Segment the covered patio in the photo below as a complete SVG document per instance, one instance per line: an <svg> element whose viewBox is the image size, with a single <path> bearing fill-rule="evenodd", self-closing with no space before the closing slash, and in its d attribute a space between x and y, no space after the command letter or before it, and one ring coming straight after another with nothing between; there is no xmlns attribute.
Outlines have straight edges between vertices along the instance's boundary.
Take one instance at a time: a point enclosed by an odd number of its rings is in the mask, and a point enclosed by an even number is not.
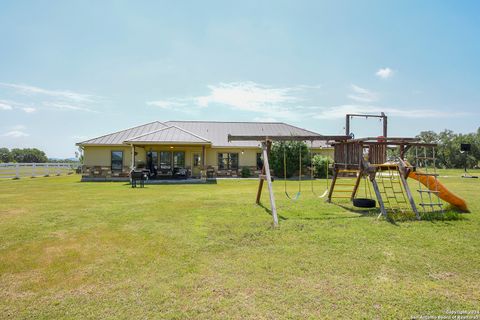
<svg viewBox="0 0 480 320"><path fill-rule="evenodd" d="M170 127L136 137L126 140L125 143L130 145L132 158L131 163L131 170L145 172L148 176L150 181L155 180L198 179L205 177L206 160L206 148L211 146L212 143L192 133L177 127Z"/></svg>

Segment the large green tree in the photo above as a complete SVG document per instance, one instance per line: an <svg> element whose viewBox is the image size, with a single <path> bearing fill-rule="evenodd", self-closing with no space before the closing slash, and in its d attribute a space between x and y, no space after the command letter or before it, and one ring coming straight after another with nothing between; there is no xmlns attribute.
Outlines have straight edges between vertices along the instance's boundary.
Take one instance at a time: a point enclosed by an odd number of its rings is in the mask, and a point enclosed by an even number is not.
<svg viewBox="0 0 480 320"><path fill-rule="evenodd" d="M7 163L7 162L11 162L13 159L9 149L7 148L0 148L0 162Z"/></svg>
<svg viewBox="0 0 480 320"><path fill-rule="evenodd" d="M11 156L12 154L13 161L21 163L43 163L48 161L48 159L44 152L38 149L34 148L27 148L23 149L15 148L11 150Z"/></svg>

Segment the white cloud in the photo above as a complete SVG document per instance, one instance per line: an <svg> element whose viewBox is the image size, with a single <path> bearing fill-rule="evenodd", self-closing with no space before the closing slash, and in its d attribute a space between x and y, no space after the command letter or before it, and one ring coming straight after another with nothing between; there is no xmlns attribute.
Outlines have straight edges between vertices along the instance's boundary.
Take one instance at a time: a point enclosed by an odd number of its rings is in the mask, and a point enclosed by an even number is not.
<svg viewBox="0 0 480 320"><path fill-rule="evenodd" d="M204 107L214 104L226 105L234 109L258 112L264 112L268 109L277 109L285 103L290 103L300 100L292 94L293 88L276 88L269 86L262 85L252 82L237 82L233 83L221 83L217 85L209 85L210 93L205 96L196 97L196 102L199 106Z"/></svg>
<svg viewBox="0 0 480 320"><path fill-rule="evenodd" d="M26 128L26 126L22 125L16 125L9 128L12 130L25 130Z"/></svg>
<svg viewBox="0 0 480 320"><path fill-rule="evenodd" d="M358 102L373 102L378 100L378 94L366 89L353 84L351 86L351 91L352 89L353 93L348 95L348 98Z"/></svg>
<svg viewBox="0 0 480 320"><path fill-rule="evenodd" d="M97 111L81 106L79 106L71 104L59 102L44 102L42 103L45 107L50 108L62 110L67 110L78 111L91 112L96 113Z"/></svg>
<svg viewBox="0 0 480 320"><path fill-rule="evenodd" d="M36 109L32 107L23 107L22 110L27 113L32 113L36 111Z"/></svg>
<svg viewBox="0 0 480 320"><path fill-rule="evenodd" d="M7 102L0 101L0 110L12 110L13 108L10 104L6 103Z"/></svg>
<svg viewBox="0 0 480 320"><path fill-rule="evenodd" d="M30 113L47 108L48 109L57 109L90 112L99 112L94 110L94 107L101 101L102 97L79 93L68 90L50 90L38 87L23 84L5 83L0 82L0 86L12 90L14 94L21 95L23 100L27 99L30 100L25 102L5 101L0 101L1 104L7 105L14 109L22 110L27 113Z"/></svg>
<svg viewBox="0 0 480 320"><path fill-rule="evenodd" d="M29 134L19 130L12 130L3 134L2 136L7 137L16 138L25 137L29 136Z"/></svg>
<svg viewBox="0 0 480 320"><path fill-rule="evenodd" d="M182 102L178 99L168 99L166 100L161 100L149 101L148 100L147 105L157 107L163 109L174 109L185 106L187 104L184 102Z"/></svg>
<svg viewBox="0 0 480 320"><path fill-rule="evenodd" d="M1 86L12 88L18 92L24 94L35 94L44 95L61 99L80 102L93 102L95 97L91 95L83 94L67 90L50 90L38 87L27 85L22 84L4 83L0 83Z"/></svg>
<svg viewBox="0 0 480 320"><path fill-rule="evenodd" d="M299 115L293 111L298 108L294 104L303 100L302 95L307 90L318 90L321 86L300 85L289 87L276 87L259 84L251 81L242 82L222 83L207 86L209 91L206 95L190 97L174 98L170 98L161 100L147 101L147 105L161 108L167 110L173 110L188 113L198 113L204 108L216 106L222 106L237 110L248 111L262 114L262 118L267 119L269 118L298 119Z"/></svg>
<svg viewBox="0 0 480 320"><path fill-rule="evenodd" d="M448 112L427 108L405 109L376 106L352 105L339 105L341 106L323 107L318 107L318 112L312 117L320 119L337 119L344 118L346 113L365 114L379 114L384 111L387 115L391 116L407 118L438 118L455 117L468 115L468 113L462 112Z"/></svg>
<svg viewBox="0 0 480 320"><path fill-rule="evenodd" d="M391 69L387 67L385 68L380 68L376 73L377 76L383 79L386 79L391 77L392 76L393 76L394 71Z"/></svg>

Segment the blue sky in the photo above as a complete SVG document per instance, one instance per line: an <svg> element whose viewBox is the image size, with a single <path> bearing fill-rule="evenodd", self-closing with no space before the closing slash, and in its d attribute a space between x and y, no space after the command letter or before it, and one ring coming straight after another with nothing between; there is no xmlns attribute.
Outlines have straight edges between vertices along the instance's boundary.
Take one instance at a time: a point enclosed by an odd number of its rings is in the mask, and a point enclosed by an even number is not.
<svg viewBox="0 0 480 320"><path fill-rule="evenodd" d="M0 147L40 147L51 157L72 157L76 151L75 142L155 120L283 121L325 134L343 133L345 112L387 112L391 136L412 136L423 130L441 130L448 128L458 132L473 132L480 126L480 3L473 1L328 1L216 1L129 1L1 1L0 9ZM361 119L354 122L352 131L358 136L380 133L378 121Z"/></svg>

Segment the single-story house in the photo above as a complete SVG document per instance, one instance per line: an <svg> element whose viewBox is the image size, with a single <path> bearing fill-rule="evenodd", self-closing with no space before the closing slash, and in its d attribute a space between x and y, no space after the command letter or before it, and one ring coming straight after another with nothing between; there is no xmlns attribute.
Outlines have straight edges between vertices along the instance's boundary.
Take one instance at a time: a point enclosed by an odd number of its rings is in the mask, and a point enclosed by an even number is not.
<svg viewBox="0 0 480 320"><path fill-rule="evenodd" d="M138 170L143 169L149 170L154 178L171 177L180 174L184 176L195 178L207 173L220 177L235 177L240 175L240 171L245 167L249 168L252 175L258 175L261 165L261 153L260 142L252 141L228 141L228 135L259 135L263 136L276 135L290 136L295 135L320 135L315 132L284 123L276 122L228 122L206 121L156 121L76 143L83 151L83 180L119 180L127 177L132 169ZM332 154L332 149L324 141L314 141L312 151L316 153Z"/></svg>

